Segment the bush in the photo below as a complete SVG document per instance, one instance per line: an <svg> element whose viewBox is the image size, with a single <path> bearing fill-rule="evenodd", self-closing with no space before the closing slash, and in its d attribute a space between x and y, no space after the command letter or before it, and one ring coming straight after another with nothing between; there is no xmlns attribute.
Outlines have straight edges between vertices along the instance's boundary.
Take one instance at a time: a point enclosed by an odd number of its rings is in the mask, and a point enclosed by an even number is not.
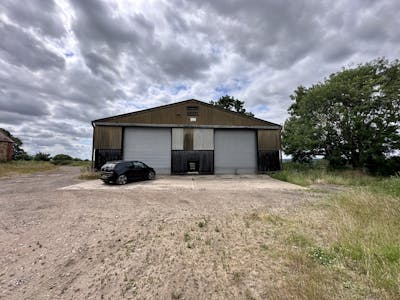
<svg viewBox="0 0 400 300"><path fill-rule="evenodd" d="M80 172L81 170L81 173L79 177L79 179L84 180L92 180L99 179L100 177L100 173L92 171L91 167L89 166L83 166L85 167L81 167Z"/></svg>
<svg viewBox="0 0 400 300"><path fill-rule="evenodd" d="M70 156L65 154L59 154L55 155L52 159L54 161L69 161L74 159Z"/></svg>
<svg viewBox="0 0 400 300"><path fill-rule="evenodd" d="M400 156L393 156L395 157L385 158L386 157L371 158L367 161L366 166L367 171L373 175L386 176L394 175L400 172Z"/></svg>
<svg viewBox="0 0 400 300"><path fill-rule="evenodd" d="M45 153L39 152L36 154L35 155L33 159L36 161L50 161L51 157L49 153Z"/></svg>

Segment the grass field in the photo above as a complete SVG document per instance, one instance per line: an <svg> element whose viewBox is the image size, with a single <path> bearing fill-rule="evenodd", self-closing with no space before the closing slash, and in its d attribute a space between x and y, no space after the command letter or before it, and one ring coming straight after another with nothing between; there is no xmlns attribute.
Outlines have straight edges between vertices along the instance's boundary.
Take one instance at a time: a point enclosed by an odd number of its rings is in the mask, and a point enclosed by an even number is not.
<svg viewBox="0 0 400 300"><path fill-rule="evenodd" d="M298 219L291 220L292 228L286 228L286 232L291 232L287 238L289 245L285 250L287 263L291 265L295 271L288 279L288 291L289 295L307 299L350 298L400 299L400 177L378 178L366 175L360 172L350 171L340 171L330 172L323 168L297 168L290 163L283 172L271 175L276 178L305 186L315 184L333 184L347 187L344 192L328 194L326 198L304 209L306 221Z"/></svg>
<svg viewBox="0 0 400 300"><path fill-rule="evenodd" d="M0 177L17 175L22 174L26 174L38 172L48 171L56 168L58 167L54 165L49 162L37 161L12 161L8 162L4 162L0 163Z"/></svg>

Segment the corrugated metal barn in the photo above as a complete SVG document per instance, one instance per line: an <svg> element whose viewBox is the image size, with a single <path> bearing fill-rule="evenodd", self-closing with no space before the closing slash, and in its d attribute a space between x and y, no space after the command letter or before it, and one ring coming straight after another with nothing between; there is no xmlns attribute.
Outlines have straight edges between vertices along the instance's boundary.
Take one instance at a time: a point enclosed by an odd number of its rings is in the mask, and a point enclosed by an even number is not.
<svg viewBox="0 0 400 300"><path fill-rule="evenodd" d="M227 110L201 101L192 99L176 103L121 115L91 121L94 129L93 138L93 159L95 168L99 169L106 161L115 160L137 160L142 161L155 169L158 174L241 174L281 170L280 138L281 126L273 123Z"/></svg>

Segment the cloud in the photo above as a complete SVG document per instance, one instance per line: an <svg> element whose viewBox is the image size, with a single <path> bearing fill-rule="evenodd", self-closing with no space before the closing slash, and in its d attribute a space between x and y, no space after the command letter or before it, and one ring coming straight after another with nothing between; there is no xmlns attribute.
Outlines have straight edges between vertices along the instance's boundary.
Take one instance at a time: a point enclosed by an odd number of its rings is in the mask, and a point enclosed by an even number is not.
<svg viewBox="0 0 400 300"><path fill-rule="evenodd" d="M397 15L400 8L400 2L393 0L371 1L334 1L214 0L191 1L139 0L135 1L95 0L19 1L3 0L0 5L0 124L22 139L27 150L31 152L44 151L54 154L64 153L89 159L91 155L91 120L192 98L209 101L228 93L246 102L247 108L261 118L282 124L287 116L287 109L291 103L290 96L299 84L310 85L351 64L363 63L382 56L392 59L400 57L400 20Z"/></svg>
<svg viewBox="0 0 400 300"><path fill-rule="evenodd" d="M42 35L54 38L58 38L65 35L66 31L59 15L61 13L53 0L48 0L44 1L38 0L32 0L21 3L11 0L2 0L0 4L0 8L5 12L12 22L14 22L22 27L35 29L39 31Z"/></svg>
<svg viewBox="0 0 400 300"><path fill-rule="evenodd" d="M43 42L37 39L31 34L18 27L0 22L0 34L2 37L2 41L0 44L0 51L3 60L18 66L24 66L32 70L37 71L43 69L55 68L62 69L66 66L63 58L47 48Z"/></svg>

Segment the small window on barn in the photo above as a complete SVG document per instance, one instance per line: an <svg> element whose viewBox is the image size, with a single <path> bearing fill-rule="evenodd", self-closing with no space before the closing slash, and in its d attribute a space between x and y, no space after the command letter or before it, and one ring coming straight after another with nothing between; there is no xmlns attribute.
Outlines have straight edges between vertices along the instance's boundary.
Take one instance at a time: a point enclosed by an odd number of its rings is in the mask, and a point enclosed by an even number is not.
<svg viewBox="0 0 400 300"><path fill-rule="evenodd" d="M186 108L187 112L187 116L198 116L199 114L199 106L187 106Z"/></svg>

